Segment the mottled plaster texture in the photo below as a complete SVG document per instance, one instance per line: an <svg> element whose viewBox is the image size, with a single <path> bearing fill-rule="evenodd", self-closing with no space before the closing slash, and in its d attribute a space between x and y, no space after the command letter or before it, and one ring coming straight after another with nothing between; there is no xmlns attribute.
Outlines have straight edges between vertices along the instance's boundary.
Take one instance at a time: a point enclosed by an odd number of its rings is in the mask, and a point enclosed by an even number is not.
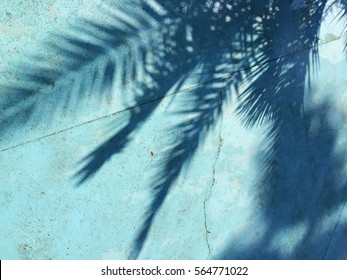
<svg viewBox="0 0 347 280"><path fill-rule="evenodd" d="M347 259L346 165L347 161L347 74L345 19L347 1L263 0L187 0L173 1L151 0L3 0L0 8L0 259Z"/></svg>

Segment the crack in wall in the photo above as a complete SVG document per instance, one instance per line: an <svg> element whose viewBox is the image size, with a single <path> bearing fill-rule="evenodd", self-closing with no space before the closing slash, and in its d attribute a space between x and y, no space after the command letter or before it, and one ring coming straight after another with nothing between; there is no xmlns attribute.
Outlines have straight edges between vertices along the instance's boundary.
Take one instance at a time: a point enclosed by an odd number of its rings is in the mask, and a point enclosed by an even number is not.
<svg viewBox="0 0 347 280"><path fill-rule="evenodd" d="M222 97L223 93L221 92L219 93L220 101L220 111L221 115L220 122L218 138L218 145L216 154L212 170L212 181L207 193L203 204L204 218L205 236L205 240L207 245L208 251L208 259L210 258L211 254L211 249L208 236L211 233L208 228L207 219L207 214L206 207L207 203L211 196L213 188L215 184L216 179L215 178L216 169L216 165L220 155L222 145L223 145L222 131L223 119L223 109L222 111L223 102Z"/></svg>
<svg viewBox="0 0 347 280"><path fill-rule="evenodd" d="M131 110L137 107L169 97L174 95L179 94L193 90L215 82L225 80L238 73L244 72L254 68L268 64L272 62L298 54L302 52L307 51L313 48L313 46L309 46L304 48L290 52L278 57L269 59L261 63L258 63L249 67L242 68L223 75L220 77L208 80L199 84L190 86L188 88L177 91L170 94L164 95L151 100L146 101L140 104L137 104L128 108L103 116L81 123L80 124L63 129L31 140L22 142L11 146L0 149L0 153L1 152L7 151L21 146L35 142L45 138L71 130L75 128L79 127L104 119L111 117L126 111ZM342 36L327 42L323 42L318 44L317 46L325 45L345 38L345 36Z"/></svg>
<svg viewBox="0 0 347 280"><path fill-rule="evenodd" d="M344 210L346 206L347 202L347 200L346 200L343 207L342 208L342 209L335 225L333 232L331 236L326 250L324 254L323 259L324 261L326 258L326 256L328 252L332 242L333 238L340 223L341 217L342 219L342 215L344 212Z"/></svg>

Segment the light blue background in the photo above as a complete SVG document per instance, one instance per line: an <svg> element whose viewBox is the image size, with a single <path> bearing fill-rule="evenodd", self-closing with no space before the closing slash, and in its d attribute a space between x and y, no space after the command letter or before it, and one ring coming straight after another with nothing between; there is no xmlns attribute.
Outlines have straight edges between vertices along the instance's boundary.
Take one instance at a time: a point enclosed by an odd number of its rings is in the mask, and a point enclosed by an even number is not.
<svg viewBox="0 0 347 280"><path fill-rule="evenodd" d="M64 49L69 47L61 36L89 36L72 29L80 25L83 18L107 27L112 20L106 17L103 9L118 16L117 9L110 4L117 1L65 0L26 1L13 0L0 3L0 82L1 86L0 187L0 259L126 259L131 255L155 193L153 189L157 181L164 180L169 167L182 166L162 204L158 209L137 257L141 259L293 259L345 259L347 255L347 229L346 188L347 94L344 23L338 20L339 6L326 14L320 28L318 61L313 61L311 45L297 48L298 44L288 45L286 37L299 39L288 18L288 28L273 36L276 43L271 59L258 68L271 67L280 61L288 65L305 57L311 58L306 78L289 68L284 80L293 77L295 86L285 91L291 95L300 85L305 89L302 120L293 111L281 125L283 141L274 157L282 161L276 171L277 184L263 183L268 171L265 158L272 144L268 134L273 124L265 118L263 123L246 126L238 110L243 101L242 93L253 85L260 89L276 83L275 78L263 81L264 85L257 81L257 61L252 62L253 75L241 83L237 92L233 86L220 93L228 96L209 129L199 138L198 147L189 160L169 163L175 145L183 140L187 151L195 145L179 126L200 117L194 102L208 85L223 88L230 78L244 72L241 64L213 65L215 55L220 49L214 43L225 39L205 34L206 60L211 61L212 67L196 63L177 90L178 80L155 100L145 94L139 107L133 108L138 102L131 78L124 85L117 71L112 76L113 84L102 92L88 85L82 90L76 81L92 79L94 68L105 68L110 57L122 58L138 40L146 48L152 35L158 41L163 27L153 19L153 31L148 32L100 55L85 66L61 73L49 83L38 82L32 75L47 77L44 68L65 65ZM108 159L93 176L78 186L76 174L84 165L83 159L122 128L136 110L151 110L153 104L157 104L152 114L129 135L123 148ZM118 1L124 10L141 6L134 1ZM300 8L284 4L279 9L290 9L289 14ZM158 4L152 4L159 14L165 14L165 9ZM234 18L236 28L242 28L243 22ZM134 57L134 62L126 61L124 68L137 61ZM146 82L144 74L137 79ZM206 98L206 107L211 105ZM97 76L97 83L103 79Z"/></svg>

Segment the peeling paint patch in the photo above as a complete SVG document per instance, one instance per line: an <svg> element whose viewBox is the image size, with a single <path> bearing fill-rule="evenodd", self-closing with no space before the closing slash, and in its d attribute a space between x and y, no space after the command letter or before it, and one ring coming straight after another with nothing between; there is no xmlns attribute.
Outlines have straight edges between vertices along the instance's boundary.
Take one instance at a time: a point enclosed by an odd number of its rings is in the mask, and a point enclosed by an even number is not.
<svg viewBox="0 0 347 280"><path fill-rule="evenodd" d="M342 61L346 59L346 57L344 51L345 43L343 39L339 39L339 40L332 41L329 43L322 45L319 50L319 56L328 60L332 63L337 63ZM330 40L333 38L336 38L336 35L332 34L333 33L329 33L325 35L325 39L326 38Z"/></svg>
<svg viewBox="0 0 347 280"><path fill-rule="evenodd" d="M332 33L327 33L325 36L324 42L328 42L333 41L340 39L340 37Z"/></svg>

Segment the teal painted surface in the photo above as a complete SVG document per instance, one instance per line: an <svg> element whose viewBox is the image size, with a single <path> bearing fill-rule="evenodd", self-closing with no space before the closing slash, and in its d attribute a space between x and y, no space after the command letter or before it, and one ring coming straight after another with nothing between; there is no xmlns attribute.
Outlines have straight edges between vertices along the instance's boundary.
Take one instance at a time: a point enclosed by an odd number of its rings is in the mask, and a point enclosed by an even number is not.
<svg viewBox="0 0 347 280"><path fill-rule="evenodd" d="M170 4L165 1L6 1L0 7L0 50L2 54L0 85L1 123L0 150L0 259L254 259L343 259L347 258L346 229L346 113L347 95L344 22L337 20L343 14L345 1L199 1Z"/></svg>

